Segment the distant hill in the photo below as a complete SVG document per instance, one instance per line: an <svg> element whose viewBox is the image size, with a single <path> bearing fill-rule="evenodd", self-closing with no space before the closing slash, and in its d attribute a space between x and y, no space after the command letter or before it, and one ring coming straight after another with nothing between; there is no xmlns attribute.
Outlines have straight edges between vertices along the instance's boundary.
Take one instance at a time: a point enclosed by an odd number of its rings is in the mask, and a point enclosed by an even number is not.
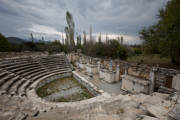
<svg viewBox="0 0 180 120"><path fill-rule="evenodd" d="M7 38L10 43L21 44L25 42L26 41L20 38L14 37L9 37Z"/></svg>

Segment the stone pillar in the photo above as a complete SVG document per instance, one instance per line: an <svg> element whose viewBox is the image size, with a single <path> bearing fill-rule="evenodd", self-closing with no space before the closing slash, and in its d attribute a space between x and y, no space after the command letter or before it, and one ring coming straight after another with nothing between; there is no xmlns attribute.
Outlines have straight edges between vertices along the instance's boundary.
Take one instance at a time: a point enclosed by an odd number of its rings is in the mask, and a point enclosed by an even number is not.
<svg viewBox="0 0 180 120"><path fill-rule="evenodd" d="M172 84L172 88L177 89L175 90L180 90L180 74L176 74L173 78Z"/></svg>
<svg viewBox="0 0 180 120"><path fill-rule="evenodd" d="M72 55L72 54L70 54L70 62L72 62L72 58L73 60Z"/></svg>
<svg viewBox="0 0 180 120"><path fill-rule="evenodd" d="M88 64L92 63L91 62L91 58L89 56L88 60Z"/></svg>
<svg viewBox="0 0 180 120"><path fill-rule="evenodd" d="M150 72L149 77L150 83L149 90L149 94L150 94L154 92L155 82L155 71L157 71L157 70L154 66Z"/></svg>
<svg viewBox="0 0 180 120"><path fill-rule="evenodd" d="M109 64L109 71L112 71L112 59Z"/></svg>
<svg viewBox="0 0 180 120"><path fill-rule="evenodd" d="M125 68L125 75L128 75L128 65L126 63Z"/></svg>
<svg viewBox="0 0 180 120"><path fill-rule="evenodd" d="M79 63L82 63L82 58L80 56L79 60Z"/></svg>
<svg viewBox="0 0 180 120"><path fill-rule="evenodd" d="M117 65L116 70L116 81L119 81L120 72L119 65Z"/></svg>
<svg viewBox="0 0 180 120"><path fill-rule="evenodd" d="M98 74L100 71L100 61L96 62L98 63Z"/></svg>

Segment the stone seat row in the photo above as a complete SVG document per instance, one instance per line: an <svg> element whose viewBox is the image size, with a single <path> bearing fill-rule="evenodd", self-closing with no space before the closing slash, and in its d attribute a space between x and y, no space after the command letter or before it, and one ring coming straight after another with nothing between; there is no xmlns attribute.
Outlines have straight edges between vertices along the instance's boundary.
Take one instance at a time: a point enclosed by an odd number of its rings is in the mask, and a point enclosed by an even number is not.
<svg viewBox="0 0 180 120"><path fill-rule="evenodd" d="M15 65L13 66L14 65L8 66L10 65L6 66L1 66L1 68L3 68L7 70L9 70L13 72L18 72L20 70L27 69L25 68L38 67L36 66L42 67L37 63L28 63L26 64ZM63 66L67 64L60 63L56 63L52 64L54 63L48 64L47 63L44 65L47 69L48 66L49 68L56 67L64 67L62 66L66 67L65 66Z"/></svg>
<svg viewBox="0 0 180 120"><path fill-rule="evenodd" d="M9 94L13 96L14 95L26 96L26 91L31 84L38 79L46 75L56 72L66 72L71 71L70 67L66 62L64 57L60 56L60 57L53 57L57 59L55 59L52 62L49 58L49 61L43 61L43 63L39 64L40 63L36 60L33 60L30 58L25 59L24 57L22 63L20 59L19 57L18 60L10 60L5 62L1 61L0 64L0 89L1 93ZM61 59L59 61L58 58L59 58ZM32 60L28 60L29 59L30 59ZM27 62L30 61L32 62ZM43 59L45 59L44 57Z"/></svg>
<svg viewBox="0 0 180 120"><path fill-rule="evenodd" d="M12 59L4 61L1 61L0 63L0 67L8 65L10 66L14 64L21 64L29 62L27 63L32 62L38 61L37 62L41 61L41 59L37 60L36 61L36 57L35 59L27 57L27 58L22 59L18 58L19 59L13 59L12 61ZM49 59L49 61L47 59L47 62L51 61L53 62L64 61L64 58L62 57L58 57L55 59ZM43 59L42 61L44 61Z"/></svg>
<svg viewBox="0 0 180 120"><path fill-rule="evenodd" d="M0 90L4 93L8 93L12 95L15 94L25 95L25 92L26 88L27 88L35 81L41 77L43 77L45 75L50 74L55 72L66 71L70 71L70 69L66 68L62 68L60 69L55 69L51 71L47 71L45 70L39 69L34 72L32 72L29 74L23 77L23 78L18 75L18 76L13 75L15 74L11 74L2 78L0 82L1 82L1 85Z"/></svg>
<svg viewBox="0 0 180 120"><path fill-rule="evenodd" d="M0 96L4 98L4 95L8 100L9 98L8 103L13 104L13 103L17 103L17 107L14 107L16 110L12 112L12 113L8 119L9 120L26 120L28 119L36 116L42 112L44 112L48 111L53 108L53 107L44 105L36 107L28 103L31 103L31 99L29 99L33 96L29 96L29 92L31 92L32 88L34 91L35 87L35 84L44 77L49 75L52 74L59 74L68 73L72 71L70 67L70 66L66 60L65 56L46 56L41 58L41 56L39 56L35 58L32 57L11 59L1 60L0 63ZM18 103L22 102L22 104Z"/></svg>
<svg viewBox="0 0 180 120"><path fill-rule="evenodd" d="M52 62L62 62L66 60L62 59L57 60L59 59L55 60L48 61L42 60L44 61L40 60L38 60L34 59L36 60L30 59L32 60L24 60L20 61L20 60L15 62L13 61L1 61L0 63L0 67L7 66L15 65L19 64L28 63L32 63L37 62L37 63L42 61L43 62L47 63Z"/></svg>

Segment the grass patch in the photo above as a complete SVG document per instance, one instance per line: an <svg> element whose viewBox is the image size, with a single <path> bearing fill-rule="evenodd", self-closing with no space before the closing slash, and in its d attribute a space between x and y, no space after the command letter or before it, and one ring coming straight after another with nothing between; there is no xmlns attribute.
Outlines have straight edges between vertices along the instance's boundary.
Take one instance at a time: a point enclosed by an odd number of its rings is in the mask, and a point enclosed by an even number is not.
<svg viewBox="0 0 180 120"><path fill-rule="evenodd" d="M166 64L171 64L171 62L169 58L161 57L158 55L139 55L141 56L137 56L129 57L127 61L130 62L142 63L149 64L160 64L158 65L163 64L161 65Z"/></svg>
<svg viewBox="0 0 180 120"><path fill-rule="evenodd" d="M36 92L37 92L38 96L42 97L42 98L50 95L56 93L68 91L71 93L68 95L64 95L66 96L60 97L58 99L58 97L54 100L52 101L57 102L71 102L78 101L91 98L92 97L94 97L87 89L76 80L72 77L64 77L66 78L61 78L50 82L39 88L38 88ZM76 87L80 89L79 91L75 92L71 91L74 90L71 88L76 88Z"/></svg>
<svg viewBox="0 0 180 120"><path fill-rule="evenodd" d="M170 58L166 57L161 57L161 56L157 54L152 54L154 55L145 55L133 56L128 58L127 61L131 63L137 63L142 64L157 65L157 64L161 67L170 68L179 69L180 71L180 66L176 66L172 64Z"/></svg>

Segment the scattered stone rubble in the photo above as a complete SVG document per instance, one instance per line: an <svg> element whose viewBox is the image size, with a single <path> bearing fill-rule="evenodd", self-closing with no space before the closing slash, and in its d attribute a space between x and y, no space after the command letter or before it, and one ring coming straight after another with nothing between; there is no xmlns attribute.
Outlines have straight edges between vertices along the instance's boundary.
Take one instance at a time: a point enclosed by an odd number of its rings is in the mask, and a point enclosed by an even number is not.
<svg viewBox="0 0 180 120"><path fill-rule="evenodd" d="M180 105L175 103L171 98L170 95L166 94L156 93L151 94L153 95L146 95L142 94L134 95L121 95L108 97L99 101L97 101L92 104L88 103L85 107L85 105L68 107L62 108L58 108L54 110L47 113L41 115L35 118L32 119L35 120L39 120L50 119L57 120L61 119L74 120L126 120L168 120L171 114L172 113L168 111L174 110L173 115L177 115L176 116L175 120L178 120L177 113L179 110L176 106ZM175 110L176 113L174 113Z"/></svg>

